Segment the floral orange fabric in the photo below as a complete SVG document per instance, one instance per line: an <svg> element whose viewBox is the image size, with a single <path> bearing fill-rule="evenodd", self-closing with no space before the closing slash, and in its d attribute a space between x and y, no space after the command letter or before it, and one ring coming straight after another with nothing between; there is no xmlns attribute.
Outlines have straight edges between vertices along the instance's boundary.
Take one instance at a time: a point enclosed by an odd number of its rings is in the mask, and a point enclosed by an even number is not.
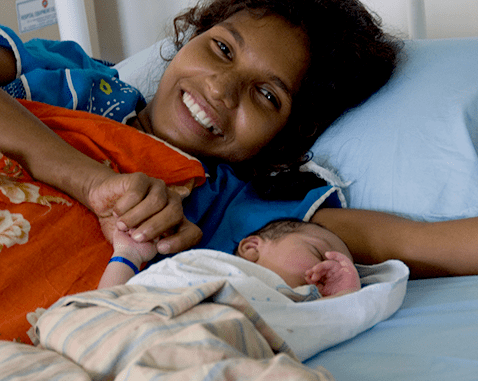
<svg viewBox="0 0 478 381"><path fill-rule="evenodd" d="M113 251L110 243L104 238L97 217L85 207L67 195L43 183L35 181L17 162L0 153L0 317L0 340L18 339L29 342L26 332L30 328L25 315L39 307L46 308L64 295L95 289ZM204 169L198 160L179 151L156 138L124 125L99 116L80 111L74 111L35 102L20 101L26 107L66 141L89 156L108 165L118 172L126 173L139 171L164 180L167 184L195 186L200 185L205 181Z"/></svg>

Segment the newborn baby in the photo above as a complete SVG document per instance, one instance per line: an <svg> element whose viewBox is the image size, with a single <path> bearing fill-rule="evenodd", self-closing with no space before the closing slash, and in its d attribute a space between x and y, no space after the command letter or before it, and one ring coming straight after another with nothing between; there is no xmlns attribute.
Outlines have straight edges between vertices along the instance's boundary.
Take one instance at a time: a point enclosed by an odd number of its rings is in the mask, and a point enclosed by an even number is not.
<svg viewBox="0 0 478 381"><path fill-rule="evenodd" d="M344 243L333 233L315 224L291 219L283 219L272 222L241 240L235 252L237 256L266 268L276 273L292 288L310 284L315 284L323 297L338 296L359 290L361 286L358 273L353 263L351 254ZM116 230L113 237L114 247L114 254L100 282L99 289L125 283L134 275L138 273L141 265L150 260L156 255L155 246L151 243L137 243L131 239L128 233Z"/></svg>

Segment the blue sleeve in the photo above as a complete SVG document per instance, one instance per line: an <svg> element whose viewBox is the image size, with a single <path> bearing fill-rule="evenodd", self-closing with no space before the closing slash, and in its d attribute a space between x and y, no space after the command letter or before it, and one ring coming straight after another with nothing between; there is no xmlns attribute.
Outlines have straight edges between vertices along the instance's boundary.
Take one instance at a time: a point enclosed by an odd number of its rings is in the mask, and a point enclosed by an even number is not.
<svg viewBox="0 0 478 381"><path fill-rule="evenodd" d="M219 250L232 253L241 239L274 219L292 217L307 220L313 215L315 211L324 206L333 208L342 207L335 187L327 186L311 190L303 200L284 201L276 200L272 201L260 199L250 184L241 181L235 177L231 169L226 165L219 165L217 171L217 177L196 189L186 201L184 205L184 211L187 218L198 225L203 230L203 239L197 247Z"/></svg>
<svg viewBox="0 0 478 381"><path fill-rule="evenodd" d="M7 47L14 50L17 61L20 59L22 74L29 72L36 69L46 69L50 70L65 69L91 69L101 71L110 75L117 75L117 71L109 67L103 63L88 56L77 42L69 41L58 41L39 39L33 39L25 43L10 29L4 26L0 26L0 46Z"/></svg>
<svg viewBox="0 0 478 381"><path fill-rule="evenodd" d="M75 110L81 110L101 115L123 123L135 110L138 105L144 106L144 99L139 91L118 79L118 71L88 56L77 43L70 41L55 41L36 39L23 43L11 29L0 26L0 46L6 47L12 50L15 56L17 64L17 79L3 89L16 98L28 99Z"/></svg>

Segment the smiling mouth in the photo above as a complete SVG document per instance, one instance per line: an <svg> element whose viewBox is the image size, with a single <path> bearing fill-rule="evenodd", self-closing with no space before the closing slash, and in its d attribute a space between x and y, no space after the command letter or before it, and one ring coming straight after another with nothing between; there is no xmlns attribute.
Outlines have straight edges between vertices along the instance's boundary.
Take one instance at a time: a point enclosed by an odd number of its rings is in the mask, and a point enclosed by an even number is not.
<svg viewBox="0 0 478 381"><path fill-rule="evenodd" d="M185 104L192 116L196 121L208 131L214 135L220 136L224 136L223 131L217 127L213 125L212 120L207 116L205 111L197 104L189 93L184 92L182 99L184 104Z"/></svg>

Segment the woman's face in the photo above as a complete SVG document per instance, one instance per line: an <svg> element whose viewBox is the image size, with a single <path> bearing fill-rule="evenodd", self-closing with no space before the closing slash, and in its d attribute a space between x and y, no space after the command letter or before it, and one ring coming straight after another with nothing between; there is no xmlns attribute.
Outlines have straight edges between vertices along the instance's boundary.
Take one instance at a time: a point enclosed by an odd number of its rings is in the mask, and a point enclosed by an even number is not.
<svg viewBox="0 0 478 381"><path fill-rule="evenodd" d="M166 70L153 100L139 116L139 120L145 130L193 155L217 157L230 162L238 162L252 157L263 147L285 126L291 111L292 100L299 88L309 63L306 36L301 29L292 27L284 20L276 16L268 16L258 19L251 17L247 11L241 11L207 31L193 38L179 51Z"/></svg>

